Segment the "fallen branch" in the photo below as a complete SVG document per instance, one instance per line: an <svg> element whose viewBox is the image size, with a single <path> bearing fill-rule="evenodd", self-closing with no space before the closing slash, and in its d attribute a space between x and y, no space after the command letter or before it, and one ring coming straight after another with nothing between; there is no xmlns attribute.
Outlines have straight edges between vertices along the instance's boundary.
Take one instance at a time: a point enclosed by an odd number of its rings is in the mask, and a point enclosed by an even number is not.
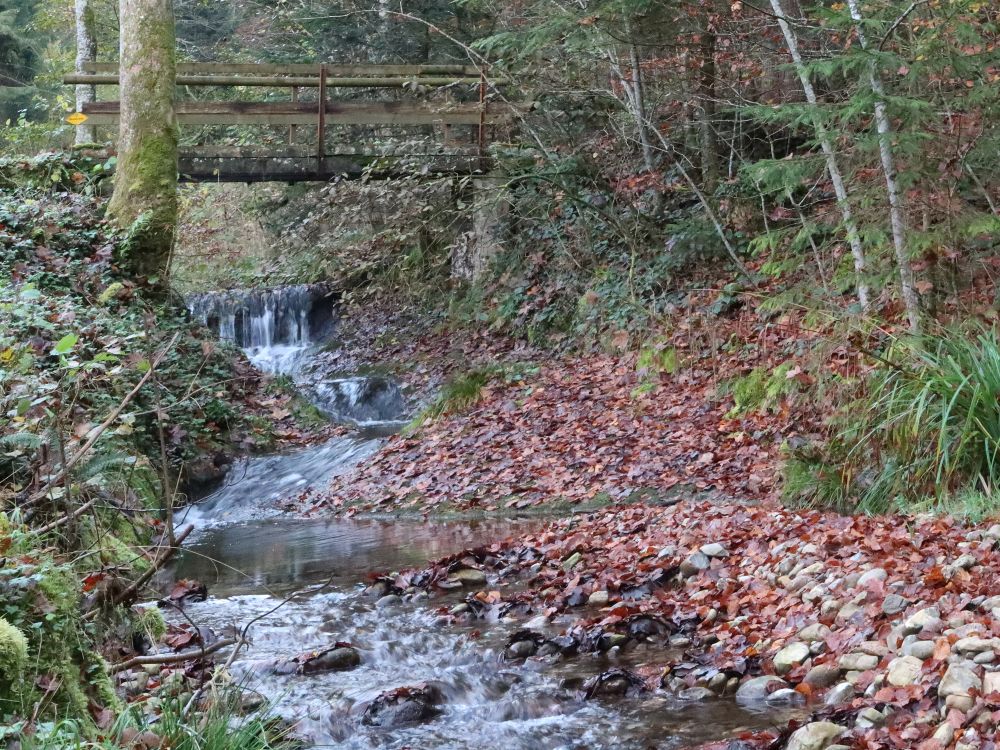
<svg viewBox="0 0 1000 750"><path fill-rule="evenodd" d="M105 420L92 431L91 435L84 445L68 459L58 473L39 490L29 497L20 507L27 507L33 505L46 497L53 488L64 479L73 468L93 447L102 434L111 426L125 408L135 397L152 376L159 364L175 343L180 334L175 334L168 344L151 360L149 368L137 384L113 410Z"/></svg>
<svg viewBox="0 0 1000 750"><path fill-rule="evenodd" d="M188 524L177 533L173 544L161 548L161 551L153 561L148 569L110 602L112 606L128 603L136 597L139 591L177 551L184 540L194 529L193 524ZM98 610L94 609L84 614L84 620L90 620L96 617Z"/></svg>
<svg viewBox="0 0 1000 750"><path fill-rule="evenodd" d="M205 657L222 649L237 643L237 638L226 638L216 642L211 645L183 652L168 654L156 654L136 656L122 662L116 663L109 668L110 673L115 674L137 666L156 664L172 664Z"/></svg>
<svg viewBox="0 0 1000 750"><path fill-rule="evenodd" d="M53 530L64 524L69 522L81 515L89 509L94 506L98 498L96 497L80 506L71 512L35 530L36 533L43 534Z"/></svg>

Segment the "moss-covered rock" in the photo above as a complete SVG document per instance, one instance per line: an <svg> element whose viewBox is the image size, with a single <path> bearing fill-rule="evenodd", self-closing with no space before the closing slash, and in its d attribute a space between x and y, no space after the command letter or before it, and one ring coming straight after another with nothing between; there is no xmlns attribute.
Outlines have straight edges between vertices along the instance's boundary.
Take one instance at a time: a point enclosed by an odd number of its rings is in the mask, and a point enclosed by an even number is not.
<svg viewBox="0 0 1000 750"><path fill-rule="evenodd" d="M23 684L28 661L28 642L24 634L5 619L0 616L0 716L14 711L19 703L19 691L18 686Z"/></svg>

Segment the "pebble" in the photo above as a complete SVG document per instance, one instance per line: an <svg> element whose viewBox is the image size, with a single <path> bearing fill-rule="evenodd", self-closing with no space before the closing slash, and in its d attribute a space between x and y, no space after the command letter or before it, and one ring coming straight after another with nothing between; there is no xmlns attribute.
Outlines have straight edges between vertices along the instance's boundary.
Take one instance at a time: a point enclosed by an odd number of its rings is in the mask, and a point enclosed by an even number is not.
<svg viewBox="0 0 1000 750"><path fill-rule="evenodd" d="M995 693L1000 693L1000 672L986 672L983 681L983 693L988 695Z"/></svg>
<svg viewBox="0 0 1000 750"><path fill-rule="evenodd" d="M593 605L602 606L608 604L609 600L609 593L605 590L593 591L588 598L588 604Z"/></svg>
<svg viewBox="0 0 1000 750"><path fill-rule="evenodd" d="M693 576L709 568L710 564L710 557L699 551L693 553L680 563L680 571L683 576L688 577Z"/></svg>
<svg viewBox="0 0 1000 750"><path fill-rule="evenodd" d="M581 553L575 552L567 558L562 564L562 568L567 572L573 568L582 558Z"/></svg>
<svg viewBox="0 0 1000 750"><path fill-rule="evenodd" d="M844 727L833 723L825 721L821 722L812 722L801 727L792 734L786 746L786 750L825 750L846 731Z"/></svg>
<svg viewBox="0 0 1000 750"><path fill-rule="evenodd" d="M768 695L764 702L771 706L800 706L805 704L805 699L803 695L794 689L788 688L782 688Z"/></svg>
<svg viewBox="0 0 1000 750"><path fill-rule="evenodd" d="M834 665L828 664L820 664L812 667L805 676L803 681L810 686L818 688L826 688L836 683L840 676L841 672L840 668Z"/></svg>
<svg viewBox="0 0 1000 750"><path fill-rule="evenodd" d="M889 663L887 679L890 684L897 687L904 687L914 684L917 680L921 673L923 661L913 656L902 656L894 659Z"/></svg>
<svg viewBox="0 0 1000 750"><path fill-rule="evenodd" d="M736 691L736 700L741 703L746 704L759 704L765 702L769 694L769 687L774 683L778 683L781 688L787 688L788 684L783 680L772 675L763 675L763 676L752 678L742 683Z"/></svg>
<svg viewBox="0 0 1000 750"><path fill-rule="evenodd" d="M951 696L958 696L967 697L973 689L982 690L982 680L970 669L957 665L951 665L944 674L938 687L938 695L946 697Z"/></svg>
<svg viewBox="0 0 1000 750"><path fill-rule="evenodd" d="M857 585L858 587L865 588L871 583L885 581L888 575L887 571L882 568L874 568L867 571L858 578Z"/></svg>
<svg viewBox="0 0 1000 750"><path fill-rule="evenodd" d="M879 661L879 657L869 654L856 652L843 655L839 661L839 665L842 670L863 672L877 667Z"/></svg>
<svg viewBox="0 0 1000 750"><path fill-rule="evenodd" d="M829 627L821 623L813 623L799 631L797 635L800 640L809 643L824 640L831 632Z"/></svg>
<svg viewBox="0 0 1000 750"><path fill-rule="evenodd" d="M794 642L786 646L776 653L773 659L774 668L777 674L782 675L787 673L797 666L806 661L810 655L809 647L804 642Z"/></svg>
<svg viewBox="0 0 1000 750"><path fill-rule="evenodd" d="M729 552L724 545L717 543L703 545L700 549L701 553L710 558L724 558L729 556Z"/></svg>
<svg viewBox="0 0 1000 750"><path fill-rule="evenodd" d="M950 723L946 722L940 725L935 731L932 736L933 739L940 743L942 747L946 747L950 745L954 739L955 733L954 727L952 727Z"/></svg>
<svg viewBox="0 0 1000 750"><path fill-rule="evenodd" d="M906 635L922 633L922 631L937 632L941 630L943 624L940 618L940 613L938 609L934 607L928 607L915 613L905 620L902 627L903 633Z"/></svg>
<svg viewBox="0 0 1000 750"><path fill-rule="evenodd" d="M896 594L890 594L883 600L882 609L883 613L890 616L898 614L904 611L909 604L908 600L903 597Z"/></svg>
<svg viewBox="0 0 1000 750"><path fill-rule="evenodd" d="M877 726L881 726L885 721L887 717L880 711L872 707L868 707L859 712L856 722L856 727L863 729L869 729Z"/></svg>
<svg viewBox="0 0 1000 750"><path fill-rule="evenodd" d="M851 701L855 695L855 689L849 682L841 682L830 689L826 696L825 703L827 706L834 707Z"/></svg>
<svg viewBox="0 0 1000 750"><path fill-rule="evenodd" d="M930 658L933 654L935 650L935 642L927 640L915 640L909 643L904 643L903 650L904 655L912 656L922 660Z"/></svg>
<svg viewBox="0 0 1000 750"><path fill-rule="evenodd" d="M977 637L966 637L955 642L954 646L954 650L963 655L976 654L991 650L997 646L995 639L985 639Z"/></svg>

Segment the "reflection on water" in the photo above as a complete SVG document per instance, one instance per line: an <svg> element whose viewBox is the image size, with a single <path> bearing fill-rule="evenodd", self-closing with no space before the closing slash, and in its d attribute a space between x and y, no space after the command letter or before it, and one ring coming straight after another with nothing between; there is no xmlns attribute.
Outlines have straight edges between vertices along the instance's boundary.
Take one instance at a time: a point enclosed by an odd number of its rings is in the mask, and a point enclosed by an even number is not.
<svg viewBox="0 0 1000 750"><path fill-rule="evenodd" d="M185 548L176 567L176 576L202 580L216 594L288 590L305 585L331 580L347 587L363 580L373 571L396 571L425 564L429 560L472 546L500 540L519 530L524 531L539 525L540 521L486 520L455 522L415 522L379 520L344 520L266 519L208 529Z"/></svg>

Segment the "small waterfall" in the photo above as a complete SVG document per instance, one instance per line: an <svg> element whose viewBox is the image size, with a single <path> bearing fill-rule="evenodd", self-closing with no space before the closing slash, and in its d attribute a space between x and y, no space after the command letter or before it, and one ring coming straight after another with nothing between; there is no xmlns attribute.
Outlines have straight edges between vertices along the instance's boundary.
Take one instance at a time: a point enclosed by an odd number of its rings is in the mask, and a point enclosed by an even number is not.
<svg viewBox="0 0 1000 750"><path fill-rule="evenodd" d="M272 373L293 373L298 366L306 349L317 340L333 318L333 304L325 287L305 284L257 290L233 290L198 294L189 298L188 307L193 316L216 333L221 339L232 342L243 349L256 367Z"/></svg>

